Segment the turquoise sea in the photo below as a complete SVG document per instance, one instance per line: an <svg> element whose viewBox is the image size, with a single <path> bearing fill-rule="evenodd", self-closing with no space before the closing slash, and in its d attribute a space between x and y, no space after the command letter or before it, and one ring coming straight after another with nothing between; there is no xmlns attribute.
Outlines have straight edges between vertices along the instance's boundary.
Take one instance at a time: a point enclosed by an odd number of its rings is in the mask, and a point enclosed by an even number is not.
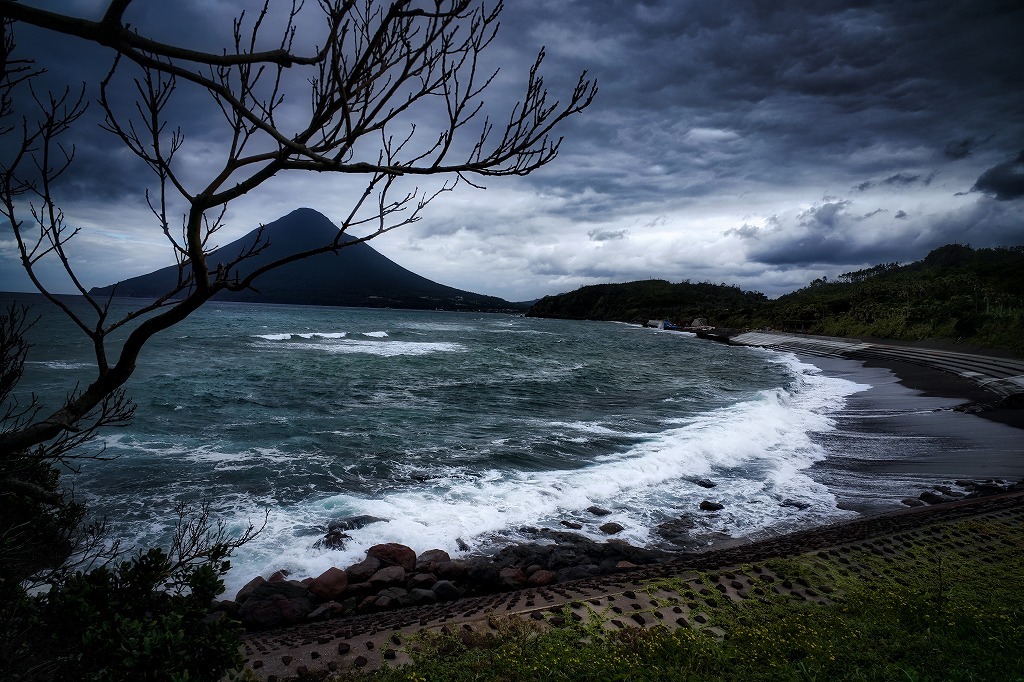
<svg viewBox="0 0 1024 682"><path fill-rule="evenodd" d="M253 576L284 568L301 577L360 560L367 547L380 542L402 542L420 551L437 547L459 554L488 551L519 539L524 526L560 527L561 520L584 524L580 532L601 540L600 523L612 520L626 528L617 537L638 545L667 546L658 524L685 516L695 523L687 545L696 548L723 536L744 537L795 529L853 516L837 506L836 492L811 475L816 465L850 443L841 423L849 400L869 386L830 374L789 354L710 343L685 334L622 324L535 319L511 315L214 303L156 339L145 350L127 390L139 407L132 425L103 433L104 461L86 461L73 480L77 496L110 522L112 536L140 546L167 540L176 503L209 500L218 516L237 529L268 516L265 531L236 555L228 582L229 593ZM92 365L88 344L51 306L38 305L42 318L32 330L33 345L22 387L54 406L76 381L88 382ZM315 549L329 521L358 515L383 519L351 532L344 550ZM725 503L724 510L710 515L697 509L703 499ZM586 509L594 504L613 512L599 521Z"/></svg>

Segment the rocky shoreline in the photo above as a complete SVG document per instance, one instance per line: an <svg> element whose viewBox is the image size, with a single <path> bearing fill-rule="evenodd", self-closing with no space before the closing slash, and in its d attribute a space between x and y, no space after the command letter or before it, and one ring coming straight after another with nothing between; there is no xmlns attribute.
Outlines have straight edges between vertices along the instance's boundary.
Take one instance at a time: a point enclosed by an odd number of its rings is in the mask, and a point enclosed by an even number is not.
<svg viewBox="0 0 1024 682"><path fill-rule="evenodd" d="M403 544L387 543L370 547L364 560L345 568L331 567L318 576L296 580L281 570L267 578L256 577L244 586L233 599L219 602L215 609L226 617L237 619L250 631L270 630L303 623L433 604L529 588L540 588L670 563L700 553L639 548L612 537L602 543L569 531L544 528L523 529L532 541L505 547L492 555L452 558L447 551L432 548L419 553ZM942 505L985 496L1024 491L1024 482L958 480L953 486L940 484L918 496L903 499L904 508ZM343 542L344 531L376 520L370 516L336 521L326 531L323 544ZM686 518L663 524L662 534L686 534L692 524ZM604 510L594 507L590 512L599 518ZM702 505L706 514L716 510ZM616 529L608 528L604 531L612 535Z"/></svg>

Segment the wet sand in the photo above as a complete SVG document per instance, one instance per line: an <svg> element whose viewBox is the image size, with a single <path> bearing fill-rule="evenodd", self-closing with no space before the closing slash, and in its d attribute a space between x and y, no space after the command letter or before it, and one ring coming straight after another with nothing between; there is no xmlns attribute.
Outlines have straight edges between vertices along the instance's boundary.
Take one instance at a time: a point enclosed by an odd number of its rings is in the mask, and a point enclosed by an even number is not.
<svg viewBox="0 0 1024 682"><path fill-rule="evenodd" d="M884 513L903 507L902 500L942 486L956 493L964 491L957 481L995 481L1015 482L1024 479L1024 410L1004 408L973 414L953 410L970 403L997 403L1000 397L957 375L905 362L803 356L803 360L820 368L826 373L872 387L849 397L845 408L836 416L837 430L821 438L830 456L810 468L810 477L830 487L840 507L864 514Z"/></svg>

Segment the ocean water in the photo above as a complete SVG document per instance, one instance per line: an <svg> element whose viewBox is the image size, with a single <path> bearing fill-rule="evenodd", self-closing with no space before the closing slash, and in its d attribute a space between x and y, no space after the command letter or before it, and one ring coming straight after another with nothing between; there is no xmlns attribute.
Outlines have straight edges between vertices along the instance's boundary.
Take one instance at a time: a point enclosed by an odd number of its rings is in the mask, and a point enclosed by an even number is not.
<svg viewBox="0 0 1024 682"><path fill-rule="evenodd" d="M688 335L621 324L534 319L509 315L214 303L150 342L127 389L139 408L131 425L103 433L104 462L85 461L73 480L77 496L110 522L112 536L142 547L167 541L177 503L209 500L216 515L236 530L268 518L263 533L236 553L228 580L229 595L253 576L284 568L301 577L360 560L369 545L398 541L420 551L437 547L458 555L488 551L523 538L522 527L559 527L562 520L584 523L581 533L602 540L599 524L614 520L626 528L617 537L638 545L667 546L658 524L682 517L693 519L692 547L718 539L781 532L852 516L838 507L835 494L807 473L830 454L828 445L849 397L869 387L852 379L828 375L790 354L717 345ZM54 405L76 381L89 381L90 351L70 325L47 306L36 307L43 317L32 330L33 347L22 386ZM344 550L315 549L329 521L358 515L384 519L351 532ZM697 509L703 499L726 503L724 510L710 515ZM586 510L595 504L613 512L599 520ZM696 484L699 478L715 482L711 490Z"/></svg>

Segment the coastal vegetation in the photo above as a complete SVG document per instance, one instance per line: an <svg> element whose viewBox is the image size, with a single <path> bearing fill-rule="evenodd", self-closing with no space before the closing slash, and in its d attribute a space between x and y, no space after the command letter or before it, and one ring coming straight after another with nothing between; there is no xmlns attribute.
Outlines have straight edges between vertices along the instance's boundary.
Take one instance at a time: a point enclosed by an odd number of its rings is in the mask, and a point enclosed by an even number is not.
<svg viewBox="0 0 1024 682"><path fill-rule="evenodd" d="M755 680L1019 680L1024 666L1024 575L1017 569L1023 544L1015 521L997 522L969 520L956 524L955 531L984 540L984 550L969 546L956 552L922 543L910 546L899 560L866 550L769 560L765 565L787 580L804 585L827 586L830 593L827 604L766 591L739 604L728 599L702 597L684 583L662 582L688 599L699 600L710 621L702 628L608 630L599 618L575 622L566 612L556 628L518 620L501 621L497 635L468 639L455 634L424 637L412 665L368 675L351 674L337 679L383 682L498 680L513 682L530 680L591 681L634 680ZM713 587L710 573L702 573L706 585ZM737 571L753 574L748 565Z"/></svg>
<svg viewBox="0 0 1024 682"><path fill-rule="evenodd" d="M974 249L966 245L950 244L933 250L922 260L906 264L886 263L844 274L835 279L819 278L797 291L772 300L756 292L748 292L723 284L651 281L589 286L569 293L546 297L534 304L530 316L644 322L650 319L667 319L685 327L696 317L706 318L711 325L728 328L766 328L833 336L871 337L902 340L945 339L1024 354L1024 246Z"/></svg>
<svg viewBox="0 0 1024 682"><path fill-rule="evenodd" d="M758 313L768 302L767 296L758 292L743 291L739 287L721 284L683 282L674 284L664 280L645 280L621 284L602 284L587 286L565 294L544 297L533 305L528 314L532 316L612 321L645 322L651 319L671 319L688 326L692 320L698 317L720 320L744 320Z"/></svg>

